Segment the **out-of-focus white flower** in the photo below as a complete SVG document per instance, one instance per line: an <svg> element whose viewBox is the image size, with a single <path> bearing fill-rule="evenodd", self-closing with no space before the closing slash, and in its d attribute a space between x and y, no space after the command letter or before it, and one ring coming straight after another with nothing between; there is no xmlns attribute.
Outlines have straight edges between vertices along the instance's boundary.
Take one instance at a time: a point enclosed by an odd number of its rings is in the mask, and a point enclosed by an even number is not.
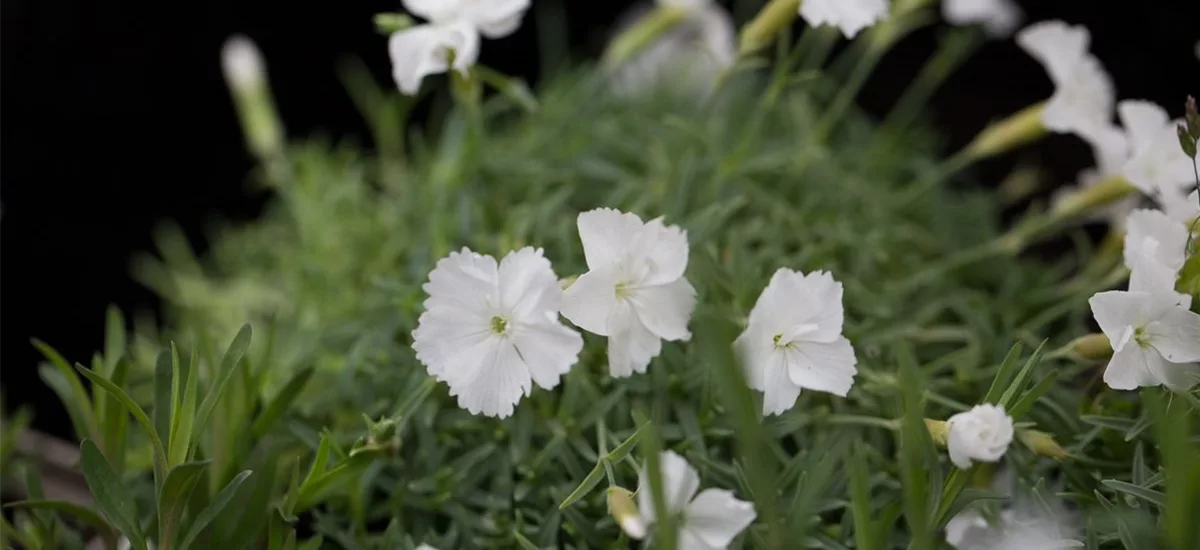
<svg viewBox="0 0 1200 550"><path fill-rule="evenodd" d="M1090 34L1084 26L1071 26L1058 20L1037 23L1027 27L1017 34L1016 41L1027 53L1042 63L1055 86L1055 91L1046 104L1042 116L1043 123L1047 129L1060 133L1074 133L1084 137L1093 135L1110 125L1116 97L1113 82L1098 60L1088 52Z"/></svg>
<svg viewBox="0 0 1200 550"><path fill-rule="evenodd" d="M443 73L452 68L465 75L478 58L480 35L490 38L499 38L509 35L519 27L522 17L530 4L530 0L404 0L404 7L413 14L425 19L429 22L393 33L389 39L388 48L393 70L393 77L402 94L412 95L417 92L424 77L431 74Z"/></svg>
<svg viewBox="0 0 1200 550"><path fill-rule="evenodd" d="M1020 23L1023 15L1021 10L1012 0L942 0L942 15L950 24L961 25L981 24L991 37L1005 37L1010 35Z"/></svg>
<svg viewBox="0 0 1200 550"><path fill-rule="evenodd" d="M851 343L842 334L844 315L842 301L843 287L826 271L818 271L807 274L783 268L775 272L752 309L747 327L735 341L734 346L746 369L748 386L764 392L763 414L780 414L794 406L802 388L828 392L844 397L853 385L857 360Z"/></svg>
<svg viewBox="0 0 1200 550"><path fill-rule="evenodd" d="M667 510L678 518L678 530L677 547L681 550L719 550L727 548L734 538L755 520L756 513L751 503L737 499L731 491L719 489L707 489L698 493L699 479L697 471L682 457L672 451L664 451L659 455L662 486L662 490ZM643 468L639 476L639 508L648 525L656 521L654 502L647 469Z"/></svg>
<svg viewBox="0 0 1200 550"><path fill-rule="evenodd" d="M1150 291L1108 291L1095 294L1088 300L1094 316L1102 331L1109 340L1114 351L1103 377L1106 384L1115 389L1128 390L1146 386L1164 385L1176 389L1189 387L1195 383L1193 375L1200 372L1200 365L1191 364L1200 360L1200 315L1189 311L1190 299L1168 287Z"/></svg>
<svg viewBox="0 0 1200 550"><path fill-rule="evenodd" d="M981 513L978 506L967 507L948 522L946 528L946 542L958 550L1064 550L1084 546L1078 541L1079 531L1076 525L1076 519L1062 504L1060 499L1044 494L1039 498L1026 494L1018 494L1011 506L995 515L990 523ZM1009 496L1013 493L1011 483L1003 483L999 476L992 483L993 490Z"/></svg>
<svg viewBox="0 0 1200 550"><path fill-rule="evenodd" d="M889 6L887 0L803 0L800 5L799 14L810 26L815 27L827 24L839 28L847 38L853 38L862 30L888 17Z"/></svg>
<svg viewBox="0 0 1200 550"><path fill-rule="evenodd" d="M418 546L417 546L415 550L438 550L438 549L429 545L423 543Z"/></svg>
<svg viewBox="0 0 1200 550"><path fill-rule="evenodd" d="M681 90L703 94L712 89L722 73L734 63L736 56L735 29L732 19L724 9L710 0L659 0L658 5L675 7L684 9L683 19L665 32L631 59L621 64L612 74L612 83L617 91L624 93L641 93L660 89ZM644 11L621 28L628 28L648 12Z"/></svg>
<svg viewBox="0 0 1200 550"><path fill-rule="evenodd" d="M676 341L691 339L687 326L695 304L695 291L684 275L688 259L687 232L678 227L664 225L660 217L645 223L637 215L606 208L580 213L577 224L589 271L576 279L564 292L562 312L565 317L584 330L607 337L610 373L617 378L645 371L651 359L660 353L662 340Z"/></svg>
<svg viewBox="0 0 1200 550"><path fill-rule="evenodd" d="M1124 244L1124 263L1131 271L1129 290L1133 291L1162 292L1172 291L1178 272L1185 262L1185 247L1188 236L1188 229L1184 224L1172 219L1160 210L1137 209L1128 216Z"/></svg>
<svg viewBox="0 0 1200 550"><path fill-rule="evenodd" d="M948 419L949 429L947 444L950 459L959 469L969 469L973 461L996 462L1004 455L1014 436L1013 419L1005 413L1004 407L990 404L980 404L967 411L954 415Z"/></svg>
<svg viewBox="0 0 1200 550"><path fill-rule="evenodd" d="M545 389L553 388L576 361L582 346L581 335L560 323L558 318L561 290L549 261L543 257L542 250L527 247L506 255L498 265L493 257L472 252L465 248L439 261L423 288L429 295L412 338L417 357L427 368L429 374L448 384L451 396L457 396L459 405L474 414L508 417L521 397L530 394L533 383Z"/></svg>
<svg viewBox="0 0 1200 550"><path fill-rule="evenodd" d="M1186 188L1195 184L1191 161L1181 149L1176 132L1175 122L1171 121L1163 108L1153 102L1137 100L1124 100L1116 107L1121 123L1125 127L1130 145L1130 154L1122 169L1122 173L1128 181L1151 196L1169 193L1180 193Z"/></svg>
<svg viewBox="0 0 1200 550"><path fill-rule="evenodd" d="M248 87L259 86L265 81L265 66L261 53L253 41L242 35L237 35L228 39L222 47L221 58L222 68L225 79L233 87Z"/></svg>
<svg viewBox="0 0 1200 550"><path fill-rule="evenodd" d="M1172 219L1190 227L1200 214L1200 199L1196 190L1185 196L1185 192L1173 192L1165 189L1157 198L1165 214Z"/></svg>
<svg viewBox="0 0 1200 550"><path fill-rule="evenodd" d="M1065 186L1056 191L1052 199L1056 204L1083 190L1101 184L1110 178L1119 176L1128 155L1128 142L1122 129L1114 125L1097 128L1081 137L1091 145L1096 164L1093 168L1081 171L1077 178L1077 186ZM1106 221L1111 227L1122 228L1129 214L1136 208L1143 198L1139 194L1133 194L1088 212L1088 219Z"/></svg>

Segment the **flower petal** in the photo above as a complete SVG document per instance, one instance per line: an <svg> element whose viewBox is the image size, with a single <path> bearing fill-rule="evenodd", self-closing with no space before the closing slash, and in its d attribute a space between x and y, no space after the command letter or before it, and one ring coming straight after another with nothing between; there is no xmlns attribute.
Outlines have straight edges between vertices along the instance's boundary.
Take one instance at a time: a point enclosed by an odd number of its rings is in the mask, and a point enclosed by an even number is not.
<svg viewBox="0 0 1200 550"><path fill-rule="evenodd" d="M498 282L501 311L510 312L514 319L523 320L532 315L539 320L545 320L544 312L555 312L559 311L562 292L550 263L544 256L541 248L525 247L519 250L509 252L501 261L498 270Z"/></svg>
<svg viewBox="0 0 1200 550"><path fill-rule="evenodd" d="M1135 260L1146 256L1160 263L1173 271L1180 270L1185 260L1185 247L1188 236L1188 227L1172 219L1162 211L1149 209L1137 209L1128 216L1126 224L1127 231L1125 239L1125 266L1136 270ZM1135 252L1143 253L1138 256Z"/></svg>
<svg viewBox="0 0 1200 550"><path fill-rule="evenodd" d="M1089 302L1093 315L1101 330L1114 345L1121 339L1128 327L1142 325L1149 321L1147 309L1151 298L1151 294L1144 292L1107 291L1097 293L1090 298Z"/></svg>
<svg viewBox="0 0 1200 550"><path fill-rule="evenodd" d="M671 283L634 289L628 298L642 323L651 332L660 338L671 341L684 340L690 340L691 334L688 330L688 324L696 302L695 291L691 284L683 277Z"/></svg>
<svg viewBox="0 0 1200 550"><path fill-rule="evenodd" d="M699 474L684 458L673 451L667 450L659 454L662 489L667 510L673 513L684 510L699 488ZM656 514L647 468L643 467L639 474L638 506L641 513L650 522L655 522Z"/></svg>
<svg viewBox="0 0 1200 550"><path fill-rule="evenodd" d="M685 514L684 529L694 534L708 545L715 548L726 548L736 536L754 521L756 514L753 504L735 498L731 491L719 489L706 489L698 494L688 506Z"/></svg>
<svg viewBox="0 0 1200 550"><path fill-rule="evenodd" d="M1161 383L1154 375L1150 368L1150 362L1163 360L1155 350L1143 347L1131 342L1114 353L1103 374L1103 380L1109 387L1119 390L1131 390L1147 386L1155 386Z"/></svg>
<svg viewBox="0 0 1200 550"><path fill-rule="evenodd" d="M1115 88L1111 78L1097 59L1088 55L1081 59L1072 68L1066 79L1056 83L1056 89L1044 108L1042 119L1047 129L1061 133L1073 133L1083 136L1095 134L1101 128L1108 125L1115 102Z"/></svg>
<svg viewBox="0 0 1200 550"><path fill-rule="evenodd" d="M749 326L738 336L733 345L745 373L747 385L751 388L760 391L764 391L766 387L765 377L767 365L771 359L771 353L776 350L772 340L773 335L763 331L754 326Z"/></svg>
<svg viewBox="0 0 1200 550"><path fill-rule="evenodd" d="M616 281L610 270L594 270L581 275L563 291L561 309L562 315L579 327L589 332L603 336L609 336L609 317L617 306L617 298L615 293Z"/></svg>
<svg viewBox="0 0 1200 550"><path fill-rule="evenodd" d="M850 342L844 336L830 343L812 342L799 342L786 349L788 360L788 375L793 384L801 388L827 392L844 397L853 385L853 378L857 371L855 352Z"/></svg>
<svg viewBox="0 0 1200 550"><path fill-rule="evenodd" d="M1187 363L1200 361L1200 314L1192 312L1182 307L1175 307L1169 309L1159 316L1157 320L1148 324L1145 329L1145 335L1149 340L1152 346L1168 361L1175 363Z"/></svg>
<svg viewBox="0 0 1200 550"><path fill-rule="evenodd" d="M392 75L400 91L407 95L415 95L419 89L422 80L427 75L445 72L449 66L447 51L449 43L444 29L430 25L418 25L392 34L389 38L388 49L392 65Z"/></svg>
<svg viewBox="0 0 1200 550"><path fill-rule="evenodd" d="M644 372L652 359L661 353L661 339L643 325L627 300L619 300L610 314L608 322L608 354L610 375L616 377L624 377Z"/></svg>
<svg viewBox="0 0 1200 550"><path fill-rule="evenodd" d="M807 340L826 342L834 341L841 336L844 316L842 301L843 292L841 283L835 281L827 271L817 271L807 274L781 267L773 275L767 286L759 297L749 316L749 324L773 333L783 333L800 325L815 324L818 330L805 336Z"/></svg>
<svg viewBox="0 0 1200 550"><path fill-rule="evenodd" d="M566 374L576 362L584 341L579 333L564 326L555 320L546 320L535 324L522 324L513 327L510 337L520 356L524 362L534 383L545 389L551 389L558 385L561 375Z"/></svg>
<svg viewBox="0 0 1200 550"><path fill-rule="evenodd" d="M505 418L511 415L515 405L524 395L528 395L532 388L530 373L513 345L504 339L494 338L498 343L492 356L477 369L474 378L462 384L450 383L450 396L457 396L459 406L474 414Z"/></svg>
<svg viewBox="0 0 1200 550"><path fill-rule="evenodd" d="M1170 125L1168 113L1162 107L1153 102L1142 100L1123 100L1117 106L1117 111L1120 122L1128 134L1129 140L1134 148L1144 148L1154 145L1163 128Z"/></svg>
<svg viewBox="0 0 1200 550"><path fill-rule="evenodd" d="M1053 20L1031 24L1016 35L1016 43L1031 56L1044 65L1049 76L1056 84L1067 79L1076 63L1087 54L1090 41L1090 32L1082 25L1071 26L1060 20Z"/></svg>
<svg viewBox="0 0 1200 550"><path fill-rule="evenodd" d="M632 263L649 267L637 283L643 285L660 285L673 282L683 277L687 265L689 253L686 232L677 226L665 226L661 218L657 218L646 223L635 236L629 247L629 258Z"/></svg>
<svg viewBox="0 0 1200 550"><path fill-rule="evenodd" d="M801 3L799 13L809 25L814 27L826 24L838 27L847 38L853 38L863 29L872 25L876 22L888 18L888 3L884 0L808 0Z"/></svg>
<svg viewBox="0 0 1200 550"><path fill-rule="evenodd" d="M726 547L722 547L712 546L706 543L698 534L686 529L681 529L678 534L678 542L677 546L678 550L726 550Z"/></svg>
<svg viewBox="0 0 1200 550"><path fill-rule="evenodd" d="M503 37L513 33L520 25L525 12L530 6L530 0L492 0L490 1L469 3L465 13L466 18L474 24L484 36L494 39Z"/></svg>
<svg viewBox="0 0 1200 550"><path fill-rule="evenodd" d="M631 213L625 213L609 208L599 208L579 214L576 222L587 265L590 270L614 268L626 253L634 239L642 229L643 223L640 217Z"/></svg>
<svg viewBox="0 0 1200 550"><path fill-rule="evenodd" d="M788 374L788 354L781 352L772 352L764 370L764 384L763 415L781 414L794 406L801 392L801 388L792 382Z"/></svg>

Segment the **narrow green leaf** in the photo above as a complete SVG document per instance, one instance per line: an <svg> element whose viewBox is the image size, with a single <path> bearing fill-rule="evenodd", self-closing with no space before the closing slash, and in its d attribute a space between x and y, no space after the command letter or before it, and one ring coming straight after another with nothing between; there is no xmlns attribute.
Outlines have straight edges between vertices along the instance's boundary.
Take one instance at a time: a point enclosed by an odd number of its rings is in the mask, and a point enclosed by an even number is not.
<svg viewBox="0 0 1200 550"><path fill-rule="evenodd" d="M165 449L148 416L122 389L80 365L76 365L76 369L86 378L115 397L137 421L147 433L152 444L156 485L160 484L165 478L167 469Z"/></svg>
<svg viewBox="0 0 1200 550"><path fill-rule="evenodd" d="M279 449L274 445L266 444L257 450L252 462L257 473L238 493L233 502L233 509L237 511L237 521L232 531L227 531L224 538L214 548L228 548L234 550L249 548L261 541L261 535L272 514L271 500L276 486L277 456Z"/></svg>
<svg viewBox="0 0 1200 550"><path fill-rule="evenodd" d="M991 385L982 402L997 404L1001 402L1000 398L1004 391L1009 386L1008 382L1012 377L1016 370L1022 351L1022 344L1019 342L1012 346L1003 361L995 376Z"/></svg>
<svg viewBox="0 0 1200 550"><path fill-rule="evenodd" d="M181 377L185 380L182 394L172 400L176 407L172 412L172 427L168 445L168 464L173 466L184 463L189 457L189 451L191 447L194 423L196 418L196 402L200 375L198 365L196 350L193 346L189 361L185 365L180 362L178 354L173 352L173 360L176 364L174 371L177 378Z"/></svg>
<svg viewBox="0 0 1200 550"><path fill-rule="evenodd" d="M318 534L315 537L308 540L306 542L299 546L300 550L320 550L324 540L323 536Z"/></svg>
<svg viewBox="0 0 1200 550"><path fill-rule="evenodd" d="M905 519L911 535L910 548L914 550L931 550L935 548L930 510L929 454L936 452L924 421L923 383L911 352L904 347L898 354L900 361L900 385L902 401L902 418L898 462L900 466Z"/></svg>
<svg viewBox="0 0 1200 550"><path fill-rule="evenodd" d="M561 502L558 508L561 510L570 506L588 494L600 481L604 476L603 457L593 468L580 484Z"/></svg>
<svg viewBox="0 0 1200 550"><path fill-rule="evenodd" d="M1152 418L1162 467L1165 473L1165 505L1162 509L1163 534L1169 548L1177 549L1196 548L1200 545L1200 523L1196 519L1200 514L1200 462L1196 458L1200 453L1200 446L1194 442L1193 418L1195 414L1190 404L1178 399L1172 399L1174 395L1158 388L1144 388L1140 394Z"/></svg>
<svg viewBox="0 0 1200 550"><path fill-rule="evenodd" d="M284 520L290 522L296 521L295 510L300 497L299 458L293 463L292 474L287 491L279 508L280 513Z"/></svg>
<svg viewBox="0 0 1200 550"><path fill-rule="evenodd" d="M656 519L653 534L657 541L656 545L666 550L675 550L677 533L674 524L676 519L668 512L662 467L662 444L655 424L646 420L646 414L635 415L635 421L646 423L647 429L640 445L644 459L644 466L649 487L643 487L638 490L650 490ZM565 509L569 512L575 510Z"/></svg>
<svg viewBox="0 0 1200 550"><path fill-rule="evenodd" d="M128 428L128 414L124 408L117 403L107 399L107 392L96 392L97 410L100 411L99 402L100 396L105 396L107 401L102 414L98 412L98 416L103 437L102 443L105 454L118 473L124 470L126 450L126 444L125 440ZM111 372L110 379L116 387L123 387L129 372L130 363L125 360L119 360Z"/></svg>
<svg viewBox="0 0 1200 550"><path fill-rule="evenodd" d="M1131 441L1137 437L1152 425L1152 417L1148 414L1143 414L1126 433L1124 437L1125 441Z"/></svg>
<svg viewBox="0 0 1200 550"><path fill-rule="evenodd" d="M367 466L377 457L380 453L361 453L347 458L307 484L301 487L296 510L302 512L314 506L320 498L334 488L344 486L353 486L353 483Z"/></svg>
<svg viewBox="0 0 1200 550"><path fill-rule="evenodd" d="M176 550L189 550L207 526L215 520L233 499L242 483L251 475L252 470L245 470L233 478L196 517L179 546Z"/></svg>
<svg viewBox="0 0 1200 550"><path fill-rule="evenodd" d="M314 373L316 368L309 366L294 374L284 387L270 401L260 414L256 417L252 426L252 431L257 439L265 436L278 419L288 410L293 402L299 395Z"/></svg>
<svg viewBox="0 0 1200 550"><path fill-rule="evenodd" d="M1079 417L1082 422L1099 427L1126 433L1134 426L1135 421L1127 418L1093 415L1083 415Z"/></svg>
<svg viewBox="0 0 1200 550"><path fill-rule="evenodd" d="M93 442L85 439L81 444L81 464L84 475L96 505L112 525L129 539L134 549L147 550L146 542L140 528L138 511L133 499L106 461L103 455Z"/></svg>
<svg viewBox="0 0 1200 550"><path fill-rule="evenodd" d="M312 464L301 485L302 490L311 483L319 476L325 473L327 466L327 462L330 449L330 434L326 432L322 434L319 446L315 454Z"/></svg>
<svg viewBox="0 0 1200 550"><path fill-rule="evenodd" d="M1042 378L1029 390L1022 395L1007 411L1010 417L1015 421L1019 420L1032 409L1033 405L1053 386L1057 378L1057 371L1051 371Z"/></svg>
<svg viewBox="0 0 1200 550"><path fill-rule="evenodd" d="M43 378L60 397L72 418L73 426L80 438L96 438L100 437L97 421L95 417L91 398L72 368L59 353L47 344L35 338L32 343L61 375L61 381L54 381L58 386L52 385L45 372L41 373Z"/></svg>
<svg viewBox="0 0 1200 550"><path fill-rule="evenodd" d="M194 429L197 433L205 433L205 429L217 402L224 392L235 370L238 366L250 343L252 331L249 324L244 324L227 349L222 359L218 379L210 386L197 414Z"/></svg>
<svg viewBox="0 0 1200 550"><path fill-rule="evenodd" d="M1138 498L1159 506L1165 506L1165 494L1159 491L1142 487L1129 483L1112 479L1101 481L1101 483L1112 489Z"/></svg>
<svg viewBox="0 0 1200 550"><path fill-rule="evenodd" d="M513 536L518 546L524 550L541 550L538 546L534 544L518 531L513 529Z"/></svg>
<svg viewBox="0 0 1200 550"><path fill-rule="evenodd" d="M154 374L153 417L155 432L165 437L169 437L171 430L171 412L174 407L172 393L172 388L174 381L172 355L168 349L159 353L156 359Z"/></svg>
<svg viewBox="0 0 1200 550"><path fill-rule="evenodd" d="M1017 396L1020 395L1034 368L1039 364L1046 341L1044 339L1027 360L1012 382L1003 393L999 400L999 404L1003 405L1006 410L1012 408L1017 400Z"/></svg>
<svg viewBox="0 0 1200 550"><path fill-rule="evenodd" d="M46 385L52 389L67 412L74 431L77 437L87 437L88 429L85 418L85 414L91 414L80 410L85 405L78 402L72 392L69 382L60 372L50 365L44 364L39 366L38 372L40 377Z"/></svg>
<svg viewBox="0 0 1200 550"><path fill-rule="evenodd" d="M3 508L8 508L51 511L71 516L96 530L104 540L107 548L115 548L117 543L117 536L111 525L99 514L89 508L71 502L50 500L27 500L3 504Z"/></svg>
<svg viewBox="0 0 1200 550"><path fill-rule="evenodd" d="M860 550L877 550L881 548L874 539L875 532L872 521L872 506L870 490L870 483L865 448L861 442L856 442L853 451L850 455L849 472L851 496L851 511L853 519L856 548Z"/></svg>
<svg viewBox="0 0 1200 550"><path fill-rule="evenodd" d="M115 305L111 305L107 308L104 348L104 368L103 375L111 377L119 362L123 359L126 352L127 338L124 321L120 311Z"/></svg>
<svg viewBox="0 0 1200 550"><path fill-rule="evenodd" d="M167 476L158 495L158 513L159 529L158 533L160 546L166 546L173 542L180 531L183 514L192 491L202 475L209 466L210 461L202 461L185 463L172 467Z"/></svg>
<svg viewBox="0 0 1200 550"><path fill-rule="evenodd" d="M607 458L610 463L616 463L621 461L631 452L638 442L649 422L640 425L629 437L616 447L612 451L608 453Z"/></svg>

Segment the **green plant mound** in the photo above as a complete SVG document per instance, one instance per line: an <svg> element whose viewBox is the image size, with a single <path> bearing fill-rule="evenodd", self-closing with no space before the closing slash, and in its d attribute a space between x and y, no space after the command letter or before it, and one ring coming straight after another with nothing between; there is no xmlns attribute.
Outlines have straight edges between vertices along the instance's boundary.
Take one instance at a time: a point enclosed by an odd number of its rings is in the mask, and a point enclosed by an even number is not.
<svg viewBox="0 0 1200 550"><path fill-rule="evenodd" d="M500 94L485 101L477 114L456 109L431 133L403 133L405 101L361 85L353 88L375 130L373 152L351 143L312 142L295 145L263 178L273 195L260 221L214 232L210 252L198 260L178 234L162 233L160 257L139 262L138 276L170 303L164 333L140 332L138 361L147 372L165 339L189 341L198 333L222 343L246 320L256 328L252 357L268 356L267 385L274 392L302 367L316 371L288 425L304 444L316 447L315 430L328 426L335 442L345 448L363 434L361 416L395 419L397 448L366 466L352 482L336 486L309 517L312 529L348 548L375 548L399 533L443 548L626 547L607 511L602 483L562 510L558 507L586 479L600 483L610 467L615 483L633 490L642 453L609 455L641 426L630 413L646 414L661 444L676 450L701 470L702 486L728 488L757 505L760 520L747 539L795 541L851 541L846 461L852 440L860 441L854 455L868 464L874 513L886 518L885 504L902 500L893 420L901 416L899 364L919 365L927 417L942 419L983 398L1006 352L1017 342L1053 348L1086 331L1087 280L1064 285L1068 269L1087 260L1087 249L1053 264L1003 254L967 267L940 269L943 262L999 236L1001 202L992 192L953 182L930 184L938 166L938 139L923 132L880 136L867 116L853 112L825 144L807 140L827 102L820 81L800 79L764 96L761 83L744 78L710 99L670 93L630 98L607 93L602 75L582 73L560 77L540 91L533 113ZM608 375L603 340L589 334L580 360L554 391L535 389L505 421L469 415L427 375L409 347L424 297L421 287L437 259L460 247L498 256L524 245L542 247L561 279L586 271L575 223L579 213L603 205L683 226L691 244L687 276L699 292L691 342L667 343L646 374L615 380ZM732 390L730 345L771 274L779 267L829 271L845 286L846 334L857 350L859 375L847 399L805 391L792 411L758 421L760 395ZM1028 382L1058 368L1058 382L1025 418L1067 446L1087 434L1079 420L1091 371L1041 364ZM1028 481L1063 470L1070 489L1091 494L1094 473L1111 468L1123 475L1130 444L1117 441L1095 464L1059 467L1015 443L1006 460ZM904 547L900 524L888 547Z"/></svg>

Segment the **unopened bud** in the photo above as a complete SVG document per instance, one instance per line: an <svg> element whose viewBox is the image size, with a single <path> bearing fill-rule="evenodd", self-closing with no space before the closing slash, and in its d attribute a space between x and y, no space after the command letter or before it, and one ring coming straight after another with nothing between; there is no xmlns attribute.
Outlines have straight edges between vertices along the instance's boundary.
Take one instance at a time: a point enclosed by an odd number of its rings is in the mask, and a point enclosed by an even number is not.
<svg viewBox="0 0 1200 550"><path fill-rule="evenodd" d="M1071 342L1071 349L1080 356L1086 359L1093 360L1102 360L1111 357L1113 353L1111 343L1105 334L1090 334L1078 338Z"/></svg>
<svg viewBox="0 0 1200 550"><path fill-rule="evenodd" d="M1086 187L1068 195L1054 204L1050 213L1057 219L1064 220L1075 218L1096 208L1110 204L1135 193L1137 189L1121 176L1113 176L1096 185Z"/></svg>
<svg viewBox="0 0 1200 550"><path fill-rule="evenodd" d="M1185 124L1181 123L1177 127L1177 133L1182 151L1190 158L1195 159L1197 153L1196 144L1196 138L1189 134L1189 129Z"/></svg>
<svg viewBox="0 0 1200 550"><path fill-rule="evenodd" d="M647 533L647 525L645 520L641 515L633 499L633 493L626 489L616 486L610 486L607 490L607 500L610 513L624 532L630 537L637 540L643 539Z"/></svg>
<svg viewBox="0 0 1200 550"><path fill-rule="evenodd" d="M1036 430L1020 430L1017 435L1019 439L1025 446L1038 455L1060 460L1069 458L1069 453L1055 441L1052 435L1048 433Z"/></svg>
<svg viewBox="0 0 1200 550"><path fill-rule="evenodd" d="M1189 134L1195 139L1200 140L1200 112L1198 112L1196 99L1189 95L1185 104L1185 117Z"/></svg>
<svg viewBox="0 0 1200 550"><path fill-rule="evenodd" d="M282 150L283 130L267 83L266 72L261 53L251 40L241 35L236 35L227 40L221 51L223 72L236 106L248 147L252 153L261 158L269 158Z"/></svg>
<svg viewBox="0 0 1200 550"><path fill-rule="evenodd" d="M991 124L978 134L974 140L966 148L971 159L976 160L992 157L1011 150L1017 147L1044 137L1048 132L1042 120L1045 103L1043 102L1031 106L1011 115L1004 119Z"/></svg>
<svg viewBox="0 0 1200 550"><path fill-rule="evenodd" d="M688 9L682 7L663 3L625 29L611 41L604 54L604 65L610 68L617 67L635 57L657 41L683 21Z"/></svg>
<svg viewBox="0 0 1200 550"><path fill-rule="evenodd" d="M928 431L934 444L940 447L944 447L947 445L949 430L949 423L945 421L934 420L926 418L924 420Z"/></svg>
<svg viewBox="0 0 1200 550"><path fill-rule="evenodd" d="M373 19L377 31L382 34L389 35L410 28L416 23L409 15L401 13L393 13L389 12L376 14Z"/></svg>
<svg viewBox="0 0 1200 550"><path fill-rule="evenodd" d="M781 30L791 25L798 16L801 0L770 0L752 20L743 27L739 41L739 56L745 56L753 53L769 45Z"/></svg>

